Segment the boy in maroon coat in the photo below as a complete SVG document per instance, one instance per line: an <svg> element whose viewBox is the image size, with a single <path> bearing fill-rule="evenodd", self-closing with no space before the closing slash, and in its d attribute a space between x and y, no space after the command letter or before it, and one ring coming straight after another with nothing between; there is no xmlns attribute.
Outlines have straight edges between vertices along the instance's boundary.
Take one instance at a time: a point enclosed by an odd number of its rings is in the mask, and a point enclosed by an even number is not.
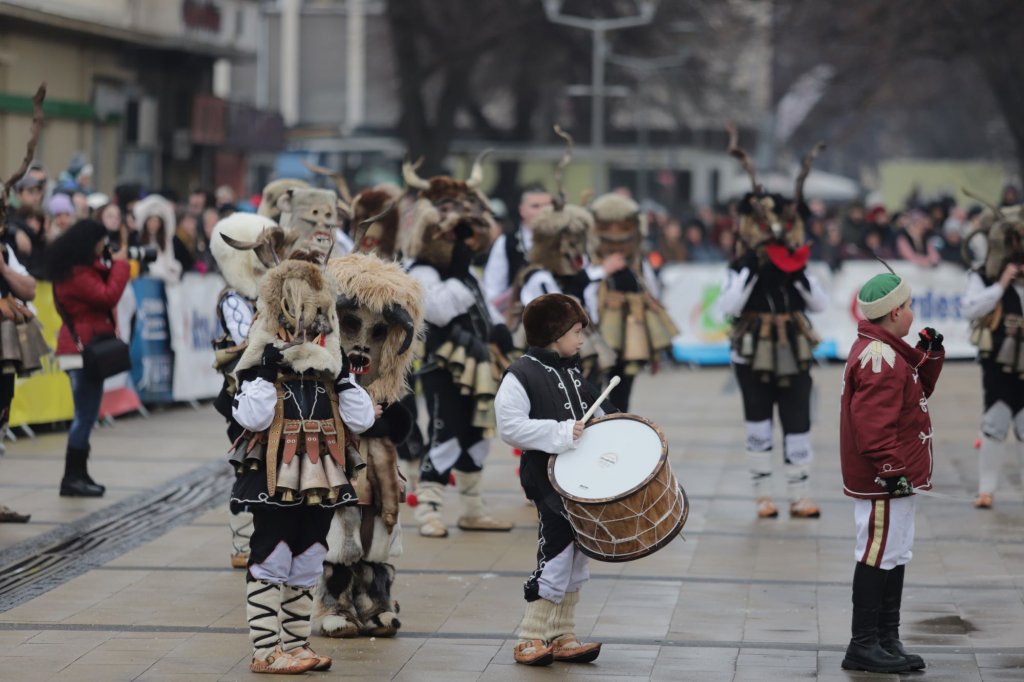
<svg viewBox="0 0 1024 682"><path fill-rule="evenodd" d="M861 289L857 299L866 320L859 323L858 336L848 356L841 399L840 446L844 493L855 499L856 548L853 587L852 638L841 666L846 669L893 673L925 668L922 658L904 651L898 632L905 565L911 560L916 502L915 491L932 489L932 429L927 400L935 387L943 362L942 336L929 327L921 331L916 349L903 341L913 323L910 287L895 273L874 276Z"/></svg>

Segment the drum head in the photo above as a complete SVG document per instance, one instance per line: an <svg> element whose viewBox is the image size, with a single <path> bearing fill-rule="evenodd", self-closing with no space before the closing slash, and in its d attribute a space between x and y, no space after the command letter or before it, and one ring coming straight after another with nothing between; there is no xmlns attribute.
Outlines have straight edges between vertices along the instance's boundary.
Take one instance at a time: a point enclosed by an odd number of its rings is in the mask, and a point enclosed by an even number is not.
<svg viewBox="0 0 1024 682"><path fill-rule="evenodd" d="M579 502L590 503L614 500L630 493L651 479L658 471L667 453L667 444L659 429L650 421L638 416L629 414L613 414L595 419L588 424L575 448L552 458L549 475L556 490L565 497Z"/></svg>

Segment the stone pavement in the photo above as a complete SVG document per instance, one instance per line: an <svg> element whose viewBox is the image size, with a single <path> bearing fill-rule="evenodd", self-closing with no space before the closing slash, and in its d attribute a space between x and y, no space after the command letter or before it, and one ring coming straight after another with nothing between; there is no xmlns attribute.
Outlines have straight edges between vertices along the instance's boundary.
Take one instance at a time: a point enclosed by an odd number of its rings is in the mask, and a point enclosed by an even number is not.
<svg viewBox="0 0 1024 682"><path fill-rule="evenodd" d="M534 564L535 522L514 481L515 460L504 446L496 446L485 478L493 512L517 522L511 534L453 533L447 541L418 538L407 508L403 512L405 554L397 563L396 594L404 626L398 639L316 640L317 649L336 657L333 671L317 676L378 680L669 680L730 681L899 679L895 676L846 674L839 666L849 633L853 541L852 504L840 492L837 448L839 365L816 370L815 479L822 520L756 520L748 491L738 394L727 370L672 370L637 381L634 410L661 424L670 442L673 468L691 498L690 518L681 538L650 558L624 564L591 563L593 580L584 588L578 619L580 637L606 642L599 661L586 666L527 669L513 664L511 651L522 610L521 583ZM227 440L211 407L169 409L146 420L136 417L95 433L93 471L109 488L103 500L68 500L56 496L65 436L48 435L15 444L0 462L0 501L34 516L27 526L0 524L0 680L166 680L195 681L267 679L249 674L241 572L228 569L229 542L223 498L227 480L218 464ZM913 677L930 680L1024 680L1024 509L1019 468L1008 466L995 511L975 511L967 501L922 499L915 556L908 569L904 606L904 641L925 655L929 668ZM936 431L936 489L968 500L976 481L974 442L980 406L978 370L970 363L949 364L931 405ZM174 514L145 504L165 497L194 512ZM140 539L136 524L146 508L155 520ZM458 511L457 494L451 489L446 515L453 523ZM30 583L4 592L4 580Z"/></svg>

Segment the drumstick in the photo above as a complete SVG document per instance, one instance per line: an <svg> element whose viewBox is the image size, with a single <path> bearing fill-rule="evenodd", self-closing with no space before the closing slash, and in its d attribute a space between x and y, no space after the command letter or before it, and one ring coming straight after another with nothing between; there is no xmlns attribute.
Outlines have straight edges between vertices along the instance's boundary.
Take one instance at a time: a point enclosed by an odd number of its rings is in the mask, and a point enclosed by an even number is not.
<svg viewBox="0 0 1024 682"><path fill-rule="evenodd" d="M608 397L612 391L620 382L620 376L615 376L609 381L609 385L582 417L581 422L586 423L591 418L598 408Z"/></svg>

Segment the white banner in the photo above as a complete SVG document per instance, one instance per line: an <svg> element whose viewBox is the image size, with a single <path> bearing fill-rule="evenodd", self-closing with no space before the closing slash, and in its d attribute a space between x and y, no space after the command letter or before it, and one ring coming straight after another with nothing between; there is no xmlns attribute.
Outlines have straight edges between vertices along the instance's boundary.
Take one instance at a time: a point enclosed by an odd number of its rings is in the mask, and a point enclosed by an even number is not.
<svg viewBox="0 0 1024 682"><path fill-rule="evenodd" d="M661 271L662 301L680 329L680 334L674 341L673 355L680 361L701 364L725 364L729 362L728 323L719 316L715 308L727 265L723 264L684 264L667 266ZM942 264L935 268L923 268L901 261L893 261L892 265L912 288L915 320L908 342L914 345L918 329L929 326L944 334L947 358L973 358L977 350L969 344L969 323L961 316L960 299L966 284L966 275L963 268L950 264ZM884 271L879 263L872 261L846 262L836 274L820 263L813 263L808 267L831 297L830 306L822 313L809 316L823 342L815 351L818 357L844 359L855 338L859 314L856 305L856 297L860 287L871 277Z"/></svg>
<svg viewBox="0 0 1024 682"><path fill-rule="evenodd" d="M213 368L214 356L212 341L221 331L216 311L216 303L225 281L218 275L186 273L180 283L166 285L167 310L171 347L174 354L172 392L174 401L183 401L213 398L219 393L222 383L222 376Z"/></svg>

